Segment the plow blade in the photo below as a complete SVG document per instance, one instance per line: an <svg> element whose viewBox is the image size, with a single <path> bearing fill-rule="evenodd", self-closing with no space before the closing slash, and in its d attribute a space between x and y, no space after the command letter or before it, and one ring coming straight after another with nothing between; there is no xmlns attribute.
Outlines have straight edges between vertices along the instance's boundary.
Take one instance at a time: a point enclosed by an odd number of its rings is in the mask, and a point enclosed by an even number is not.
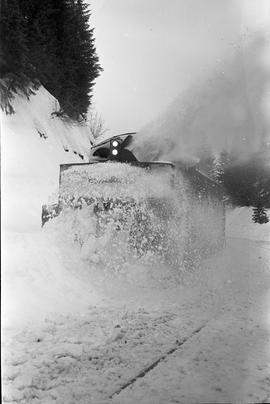
<svg viewBox="0 0 270 404"><path fill-rule="evenodd" d="M95 238L99 239L103 245L101 248L103 257L107 256L106 261L117 261L120 265L134 258L139 258L148 262L158 261L163 263L168 262L174 266L179 263L180 250L171 253L176 236L176 223L178 215L178 202L174 188L174 166L169 163L136 163L132 164L114 163L103 163L84 165L61 166L60 185L60 197L59 204L62 210L71 209L87 210L95 222Z"/></svg>
<svg viewBox="0 0 270 404"><path fill-rule="evenodd" d="M136 162L131 163L106 162L84 164L65 164L60 166L59 203L50 207L44 206L43 217L45 221L60 214L64 219L65 230L74 241L80 245L85 258L90 260L98 255L109 265L121 265L134 259L150 263L166 264L176 268L183 268L188 257L196 255L200 258L204 252L208 252L221 246L224 240L224 206L220 189L215 183L194 169L187 169L170 163L154 162L150 163Z"/></svg>

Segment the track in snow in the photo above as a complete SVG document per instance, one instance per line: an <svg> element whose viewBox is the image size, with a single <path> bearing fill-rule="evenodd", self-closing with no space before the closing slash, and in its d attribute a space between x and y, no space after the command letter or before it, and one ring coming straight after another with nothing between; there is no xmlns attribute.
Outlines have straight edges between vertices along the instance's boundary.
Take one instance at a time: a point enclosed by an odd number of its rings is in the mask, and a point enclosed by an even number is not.
<svg viewBox="0 0 270 404"><path fill-rule="evenodd" d="M154 361L149 364L145 367L135 376L130 379L123 385L109 396L110 399L119 394L128 387L133 384L140 378L142 378L148 373L156 367L157 367L159 363L163 361L169 356L179 349L180 348L195 335L199 333L202 329L204 329L209 322L209 320L202 325L196 329L188 336L183 338L179 341L178 339L173 346Z"/></svg>

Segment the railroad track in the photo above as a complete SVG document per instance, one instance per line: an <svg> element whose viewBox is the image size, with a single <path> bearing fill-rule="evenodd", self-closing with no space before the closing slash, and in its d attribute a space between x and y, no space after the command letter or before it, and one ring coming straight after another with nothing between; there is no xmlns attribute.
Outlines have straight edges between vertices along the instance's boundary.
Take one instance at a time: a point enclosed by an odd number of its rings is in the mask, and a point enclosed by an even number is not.
<svg viewBox="0 0 270 404"><path fill-rule="evenodd" d="M124 390L135 383L138 379L142 378L151 371L155 368L162 362L179 349L187 342L197 334L201 332L206 326L209 322L210 321L207 321L201 325L197 328L190 334L188 336L184 337L181 339L176 341L170 348L157 358L147 365L142 369L134 376L132 377L116 390L108 397L111 399L118 395Z"/></svg>

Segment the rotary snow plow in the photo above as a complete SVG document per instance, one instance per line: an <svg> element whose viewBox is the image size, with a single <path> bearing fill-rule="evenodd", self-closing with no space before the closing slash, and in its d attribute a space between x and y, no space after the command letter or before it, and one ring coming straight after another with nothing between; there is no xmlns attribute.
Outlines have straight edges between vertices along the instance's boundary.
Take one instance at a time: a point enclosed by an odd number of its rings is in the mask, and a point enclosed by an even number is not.
<svg viewBox="0 0 270 404"><path fill-rule="evenodd" d="M84 257L98 261L102 258L109 265L120 265L133 260L141 260L147 263L156 263L169 265L176 268L182 268L195 257L200 258L219 248L224 242L224 213L223 196L219 185L201 173L194 167L188 167L176 162L139 162L129 148L131 144L133 133L113 137L92 147L92 155L90 163L62 164L60 170L59 200L56 205L44 205L42 211L42 226L51 218L58 216L61 217L66 226L66 231L80 247Z"/></svg>

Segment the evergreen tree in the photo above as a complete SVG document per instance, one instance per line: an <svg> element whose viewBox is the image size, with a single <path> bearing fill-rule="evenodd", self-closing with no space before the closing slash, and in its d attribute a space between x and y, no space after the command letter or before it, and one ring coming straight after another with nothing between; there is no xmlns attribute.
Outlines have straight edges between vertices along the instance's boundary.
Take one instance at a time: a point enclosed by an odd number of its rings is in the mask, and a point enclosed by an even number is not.
<svg viewBox="0 0 270 404"><path fill-rule="evenodd" d="M253 207L253 211L252 220L256 223L262 224L270 222L269 221L269 217L268 219L267 213L265 208L261 206L258 206L254 208Z"/></svg>
<svg viewBox="0 0 270 404"><path fill-rule="evenodd" d="M18 2L17 0L5 0L1 3L0 24L0 39L0 78L1 100L1 106L7 114L14 112L11 103L14 96L13 94L19 91L23 92L26 96L30 95L32 92L30 85L38 84L36 80L31 80L32 76L33 68L32 64L30 63L27 44L27 24Z"/></svg>
<svg viewBox="0 0 270 404"><path fill-rule="evenodd" d="M215 159L213 163L213 167L212 176L217 182L221 184L223 183L223 179L224 173L228 167L230 167L233 161L233 158L231 154L225 150L223 150Z"/></svg>
<svg viewBox="0 0 270 404"><path fill-rule="evenodd" d="M85 117L91 100L94 81L102 70L100 66L94 43L93 29L90 29L89 22L90 13L86 4L81 0L4 0L1 9L1 61L0 66L1 78L7 80L8 77L13 77L13 88L3 87L11 93L21 87L27 92L31 83L44 85L58 100L60 105L60 111L56 111L58 115L68 116L74 119L80 119Z"/></svg>
<svg viewBox="0 0 270 404"><path fill-rule="evenodd" d="M270 169L268 155L269 150L264 150L255 154L247 160L243 162L231 163L224 167L224 171L220 177L223 186L232 203L236 206L250 206L254 207L252 219L258 223L267 223L268 219L266 209L270 209Z"/></svg>
<svg viewBox="0 0 270 404"><path fill-rule="evenodd" d="M198 164L198 168L204 173L207 175L212 176L213 172L214 162L215 158L212 152L211 147L207 144L209 143L204 143L206 144L203 144L198 154L200 160Z"/></svg>
<svg viewBox="0 0 270 404"><path fill-rule="evenodd" d="M75 1L69 0L67 4L64 22L63 26L64 32L60 50L63 62L62 74L63 76L63 83L59 97L61 111L69 113L68 115L77 119L81 116L86 117L87 111L90 104L92 89L96 77L100 74L101 68L99 65L94 44L93 29L90 29L88 21L90 14L88 10L88 6L80 0Z"/></svg>
<svg viewBox="0 0 270 404"><path fill-rule="evenodd" d="M57 88L60 84L60 70L58 53L57 24L58 19L60 22L61 4L63 9L63 1L45 0L40 1L36 0L20 0L21 9L25 16L27 23L27 40L28 54L34 69L32 76L39 79L39 80L51 93L55 93Z"/></svg>
<svg viewBox="0 0 270 404"><path fill-rule="evenodd" d="M26 26L23 14L22 14L17 0L4 0L1 5L0 25L1 29L1 51L0 70L1 78L8 74L16 74L21 75L26 66L27 54L27 49Z"/></svg>

